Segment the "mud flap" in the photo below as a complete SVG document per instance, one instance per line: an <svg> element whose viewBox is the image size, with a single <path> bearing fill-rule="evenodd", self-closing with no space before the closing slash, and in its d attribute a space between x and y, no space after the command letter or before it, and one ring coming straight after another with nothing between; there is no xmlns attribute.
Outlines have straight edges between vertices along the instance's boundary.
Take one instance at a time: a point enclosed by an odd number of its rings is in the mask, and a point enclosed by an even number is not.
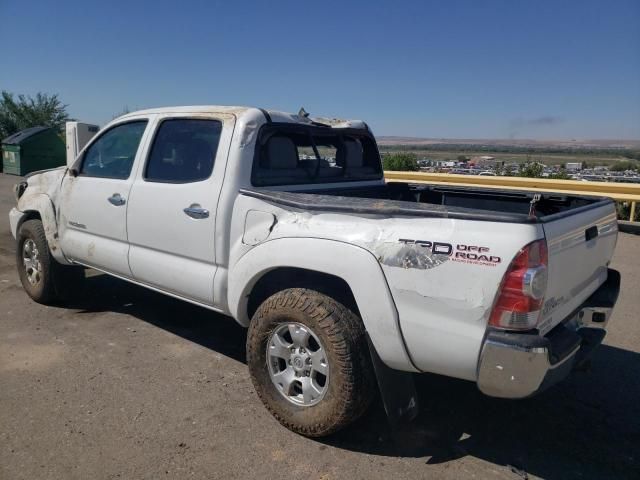
<svg viewBox="0 0 640 480"><path fill-rule="evenodd" d="M396 428L401 425L411 422L419 413L418 397L413 379L413 375L409 372L398 371L390 368L383 363L378 354L368 335L367 338L370 353L380 393L389 422L392 428Z"/></svg>

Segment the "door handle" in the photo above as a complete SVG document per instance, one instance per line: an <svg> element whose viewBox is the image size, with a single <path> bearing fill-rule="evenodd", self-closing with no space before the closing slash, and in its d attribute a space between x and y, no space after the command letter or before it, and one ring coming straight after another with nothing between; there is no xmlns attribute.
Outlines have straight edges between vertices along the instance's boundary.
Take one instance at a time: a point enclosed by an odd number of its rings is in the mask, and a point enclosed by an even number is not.
<svg viewBox="0 0 640 480"><path fill-rule="evenodd" d="M599 233L597 226L593 226L585 230L585 239L587 242L597 237Z"/></svg>
<svg viewBox="0 0 640 480"><path fill-rule="evenodd" d="M108 200L112 205L117 206L121 206L125 204L126 202L125 198L123 197L118 193L114 193L111 197L108 198Z"/></svg>
<svg viewBox="0 0 640 480"><path fill-rule="evenodd" d="M184 213L189 216L195 219L203 219L209 217L209 211L201 207L200 204L194 203L188 207L183 209Z"/></svg>

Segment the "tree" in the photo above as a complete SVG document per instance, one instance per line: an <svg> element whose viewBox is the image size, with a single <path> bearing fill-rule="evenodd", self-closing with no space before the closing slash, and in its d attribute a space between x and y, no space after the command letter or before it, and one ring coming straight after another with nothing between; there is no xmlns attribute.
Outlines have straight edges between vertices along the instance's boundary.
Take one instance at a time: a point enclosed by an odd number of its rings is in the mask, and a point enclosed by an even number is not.
<svg viewBox="0 0 640 480"><path fill-rule="evenodd" d="M525 163L520 165L519 176L525 177L536 178L541 178L544 168L542 164L533 162L535 163Z"/></svg>
<svg viewBox="0 0 640 480"><path fill-rule="evenodd" d="M465 163L469 161L469 158L467 156L463 155L458 155L457 157L457 161Z"/></svg>
<svg viewBox="0 0 640 480"><path fill-rule="evenodd" d="M418 171L419 169L416 156L415 154L399 153L397 154L387 155L383 157L383 166L384 170L399 171Z"/></svg>
<svg viewBox="0 0 640 480"><path fill-rule="evenodd" d="M0 95L0 139L9 136L18 131L35 126L44 126L53 127L62 133L66 122L70 120L67 110L67 106L60 101L57 94L50 95L43 93L37 93L35 97L20 95L15 98L13 94L3 90Z"/></svg>
<svg viewBox="0 0 640 480"><path fill-rule="evenodd" d="M508 164L504 166L503 176L514 176L515 172L514 171L514 167L512 164Z"/></svg>
<svg viewBox="0 0 640 480"><path fill-rule="evenodd" d="M639 163L628 160L622 160L624 161L619 161L612 165L608 168L612 171L619 171L634 170L638 168L638 164Z"/></svg>

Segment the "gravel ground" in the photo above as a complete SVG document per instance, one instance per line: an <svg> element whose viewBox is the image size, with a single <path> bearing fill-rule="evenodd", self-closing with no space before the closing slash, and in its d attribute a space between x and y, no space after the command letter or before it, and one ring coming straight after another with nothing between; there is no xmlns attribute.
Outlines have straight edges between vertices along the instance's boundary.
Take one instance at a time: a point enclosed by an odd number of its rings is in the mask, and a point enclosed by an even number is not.
<svg viewBox="0 0 640 480"><path fill-rule="evenodd" d="M621 233L613 264L623 275L623 289L604 345L595 353L591 366L538 397L523 401L505 401L482 396L472 383L430 375L416 377L421 399L421 415L411 427L399 432L390 432L379 402L355 425L329 439L313 440L300 437L281 427L263 408L253 390L245 367L244 350L245 332L234 320L94 272L88 272L87 291L69 308L44 307L31 301L21 288L15 268L13 240L9 232L7 214L14 202L11 187L18 178L0 174L0 479L223 478L387 479L392 478L549 478L640 478L640 328L638 324L640 272L640 237Z"/></svg>

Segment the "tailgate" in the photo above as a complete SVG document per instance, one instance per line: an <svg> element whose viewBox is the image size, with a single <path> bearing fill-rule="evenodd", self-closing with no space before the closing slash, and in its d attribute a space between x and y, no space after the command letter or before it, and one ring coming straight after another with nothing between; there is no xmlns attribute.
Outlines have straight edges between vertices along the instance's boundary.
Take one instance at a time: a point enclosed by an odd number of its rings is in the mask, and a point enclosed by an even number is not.
<svg viewBox="0 0 640 480"><path fill-rule="evenodd" d="M607 268L615 247L617 236L617 220L614 202L611 202L594 208L570 212L557 219L550 218L543 226L548 248L548 283L539 330L543 335L577 309L607 278Z"/></svg>

